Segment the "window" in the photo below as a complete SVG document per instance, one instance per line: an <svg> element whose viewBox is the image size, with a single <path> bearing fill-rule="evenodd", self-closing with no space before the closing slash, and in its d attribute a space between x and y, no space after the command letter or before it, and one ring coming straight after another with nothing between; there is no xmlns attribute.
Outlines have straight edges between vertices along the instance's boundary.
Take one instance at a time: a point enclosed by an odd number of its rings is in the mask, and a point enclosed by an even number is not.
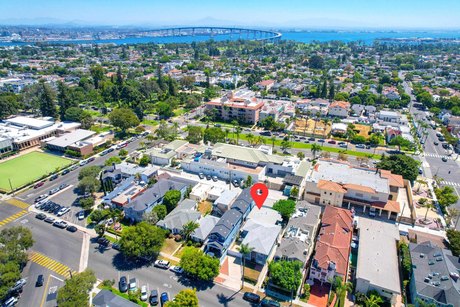
<svg viewBox="0 0 460 307"><path fill-rule="evenodd" d="M363 197L363 194L361 193L356 193L356 196L359 197Z"/></svg>
<svg viewBox="0 0 460 307"><path fill-rule="evenodd" d="M332 193L329 194L332 196Z"/></svg>
<svg viewBox="0 0 460 307"><path fill-rule="evenodd" d="M325 190L324 195L327 195L327 192Z"/></svg>
<svg viewBox="0 0 460 307"><path fill-rule="evenodd" d="M375 196L372 196L371 199L374 200L379 200L379 198Z"/></svg>

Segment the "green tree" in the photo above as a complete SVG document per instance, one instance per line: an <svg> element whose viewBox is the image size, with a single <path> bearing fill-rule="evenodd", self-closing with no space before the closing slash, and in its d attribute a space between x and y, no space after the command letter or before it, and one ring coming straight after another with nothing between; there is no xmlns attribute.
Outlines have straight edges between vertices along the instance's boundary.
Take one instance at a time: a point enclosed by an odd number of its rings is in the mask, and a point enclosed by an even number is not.
<svg viewBox="0 0 460 307"><path fill-rule="evenodd" d="M242 277L242 281L241 290L244 286L245 266L246 257L251 254L251 252L255 249L246 244L241 244L239 248L238 249L239 251L242 256L243 270Z"/></svg>
<svg viewBox="0 0 460 307"><path fill-rule="evenodd" d="M85 271L73 275L72 278L65 280L65 285L58 290L57 295L57 305L65 307L88 306L89 300L89 294L97 280L95 275L93 271L87 268Z"/></svg>
<svg viewBox="0 0 460 307"><path fill-rule="evenodd" d="M392 173L401 175L405 179L410 180L408 181L414 182L419 174L419 168L420 162L416 161L411 157L407 155L399 154L395 154L397 155L383 156L381 160L377 165L377 168L391 171Z"/></svg>
<svg viewBox="0 0 460 307"><path fill-rule="evenodd" d="M295 211L295 201L291 200L279 200L273 205L273 209L279 212L281 215L284 221L288 221L292 215Z"/></svg>
<svg viewBox="0 0 460 307"><path fill-rule="evenodd" d="M90 177L94 178L98 177L101 170L102 169L98 166L88 166L81 168L78 177L79 181L85 177Z"/></svg>
<svg viewBox="0 0 460 307"><path fill-rule="evenodd" d="M166 192L163 199L163 205L165 205L168 213L172 211L177 205L179 202L181 198L181 192L177 190L170 190Z"/></svg>
<svg viewBox="0 0 460 307"><path fill-rule="evenodd" d="M95 65L90 68L90 73L93 80L94 86L97 89L99 89L99 86L104 77L104 70L102 66L100 65Z"/></svg>
<svg viewBox="0 0 460 307"><path fill-rule="evenodd" d="M137 126L140 122L136 114L130 109L122 108L117 108L119 109L114 109L108 116L110 121L113 126L119 128L124 133L128 129Z"/></svg>
<svg viewBox="0 0 460 307"><path fill-rule="evenodd" d="M104 223L100 224L97 224L94 228L95 232L97 233L99 237L102 237L104 234L106 230L106 224Z"/></svg>
<svg viewBox="0 0 460 307"><path fill-rule="evenodd" d="M298 261L290 261L282 260L278 261L270 262L268 267L270 279L270 282L281 288L294 294L297 290L300 285L302 277L301 269L302 267L302 263Z"/></svg>
<svg viewBox="0 0 460 307"><path fill-rule="evenodd" d="M253 180L252 176L248 175L245 181L244 182L244 188L247 188L252 186L253 184Z"/></svg>
<svg viewBox="0 0 460 307"><path fill-rule="evenodd" d="M220 264L219 259L207 255L201 250L194 247L185 247L181 256L180 265L188 275L203 281L211 281L218 276Z"/></svg>
<svg viewBox="0 0 460 307"><path fill-rule="evenodd" d="M165 231L162 229L146 222L141 222L133 226L124 230L120 241L120 250L127 258L147 258L149 259L157 255L160 251L165 239Z"/></svg>
<svg viewBox="0 0 460 307"><path fill-rule="evenodd" d="M144 154L140 160L139 161L139 166L145 167L146 165L147 167L150 162L150 156Z"/></svg>
<svg viewBox="0 0 460 307"><path fill-rule="evenodd" d="M195 289L183 289L176 295L173 301L170 301L165 304L165 307L199 307L199 301Z"/></svg>
<svg viewBox="0 0 460 307"><path fill-rule="evenodd" d="M303 160L305 158L305 154L303 152L299 151L297 154L297 157L301 160Z"/></svg>
<svg viewBox="0 0 460 307"><path fill-rule="evenodd" d="M454 204L458 201L458 197L455 193L454 189L449 186L445 186L441 188L435 188L435 192L438 202L441 207L446 208Z"/></svg>
<svg viewBox="0 0 460 307"><path fill-rule="evenodd" d="M162 118L166 118L166 119L174 116L173 107L170 103L164 102L159 102L156 107L157 112L160 117Z"/></svg>
<svg viewBox="0 0 460 307"><path fill-rule="evenodd" d="M183 225L182 233L186 241L187 241L193 232L200 226L197 222L193 221L189 221Z"/></svg>
<svg viewBox="0 0 460 307"><path fill-rule="evenodd" d="M188 134L187 139L190 143L195 144L199 144L203 139L203 130L201 127L197 126L188 126L187 128Z"/></svg>
<svg viewBox="0 0 460 307"><path fill-rule="evenodd" d="M43 116L47 116L55 118L57 118L58 113L57 112L55 100L56 100L56 94L54 90L49 85L42 82L41 81L39 88L38 94L38 98L40 103L40 111L42 115Z"/></svg>
<svg viewBox="0 0 460 307"><path fill-rule="evenodd" d="M336 293L337 299L335 306L337 307L339 306L343 306L344 302L342 301L345 297L346 292L351 292L352 290L352 284L349 282L343 282L341 277L337 276L336 276L333 282L333 283L332 287L334 292Z"/></svg>
<svg viewBox="0 0 460 307"><path fill-rule="evenodd" d="M324 64L324 60L321 56L317 55L312 55L314 56L311 56L308 63L309 63L309 67L313 69L322 69Z"/></svg>
<svg viewBox="0 0 460 307"><path fill-rule="evenodd" d="M447 237L449 244L449 248L452 252L452 254L458 257L459 255L460 257L460 231L458 231L454 229L448 229L446 232Z"/></svg>
<svg viewBox="0 0 460 307"><path fill-rule="evenodd" d="M160 204L158 205L157 205L151 210L157 214L159 220L163 220L166 217L167 213L167 209L165 205Z"/></svg>
<svg viewBox="0 0 460 307"><path fill-rule="evenodd" d="M366 296L365 301L364 303L366 307L379 307L384 302L381 296L380 296L373 293L368 296Z"/></svg>
<svg viewBox="0 0 460 307"><path fill-rule="evenodd" d="M112 166L114 164L119 164L123 161L117 156L113 156L109 158L104 162L105 167L106 166Z"/></svg>
<svg viewBox="0 0 460 307"><path fill-rule="evenodd" d="M73 101L71 96L69 87L62 82L58 82L58 93L57 97L59 108L60 120L64 120L66 116L65 115L67 110L72 107L77 107L77 103ZM78 109L82 111L82 110L78 108Z"/></svg>
<svg viewBox="0 0 460 307"><path fill-rule="evenodd" d="M128 155L128 151L125 149L123 148L119 151L118 155L121 157L126 157Z"/></svg>
<svg viewBox="0 0 460 307"><path fill-rule="evenodd" d="M398 146L398 150L401 151L401 146L405 147L409 147L411 143L410 141L406 139L401 136L397 135L399 136L397 136L390 140L389 144L391 145Z"/></svg>
<svg viewBox="0 0 460 307"><path fill-rule="evenodd" d="M84 210L88 210L92 208L94 206L95 202L94 198L92 197L87 197L85 198L80 198L79 200L79 204Z"/></svg>
<svg viewBox="0 0 460 307"><path fill-rule="evenodd" d="M94 193L100 190L100 182L98 179L91 177L84 177L79 181L78 186L79 191L83 194L86 193Z"/></svg>
<svg viewBox="0 0 460 307"><path fill-rule="evenodd" d="M217 127L210 127L206 129L205 128L203 137L205 143L210 142L214 144L218 142L225 142L225 133L221 128Z"/></svg>

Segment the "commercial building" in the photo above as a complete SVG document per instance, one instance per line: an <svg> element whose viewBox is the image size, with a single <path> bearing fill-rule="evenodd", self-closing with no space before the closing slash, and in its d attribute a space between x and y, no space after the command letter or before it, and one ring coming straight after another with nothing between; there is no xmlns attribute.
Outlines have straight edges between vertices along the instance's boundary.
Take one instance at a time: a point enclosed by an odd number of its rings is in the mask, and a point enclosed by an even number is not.
<svg viewBox="0 0 460 307"><path fill-rule="evenodd" d="M324 211L321 222L321 226L315 250L315 254L310 267L310 279L322 283L329 283L337 276L345 280L347 276L348 272L350 249L350 245L352 236L353 218L351 212L346 209L327 206Z"/></svg>
<svg viewBox="0 0 460 307"><path fill-rule="evenodd" d="M93 150L92 144L83 142L91 137L97 133L88 130L80 129L76 130L65 134L59 137L46 140L44 142L47 149L57 151L64 152L69 149L76 151L83 155L86 155L92 152Z"/></svg>
<svg viewBox="0 0 460 307"><path fill-rule="evenodd" d="M380 295L388 300L393 306L397 300L397 296L401 294L397 248L397 243L399 240L399 231L396 224L360 217L357 224L359 240L355 291L365 294L372 290L377 291Z"/></svg>
<svg viewBox="0 0 460 307"><path fill-rule="evenodd" d="M328 206L334 206L339 207L346 206L350 209L351 206L359 206L365 214L367 209L372 216L386 214L389 219L396 219L402 209L399 200L404 200L407 194L406 187L404 180L400 175L392 174L390 171L357 167L345 162L326 159L320 159L307 176L305 199L313 203Z"/></svg>
<svg viewBox="0 0 460 307"><path fill-rule="evenodd" d="M18 151L41 145L41 142L47 139L63 134L67 132L71 132L80 127L80 123L66 122L56 122L51 118L37 118L21 116L11 118L0 121L0 153L2 153L14 150Z"/></svg>
<svg viewBox="0 0 460 307"><path fill-rule="evenodd" d="M256 124L259 120L260 111L264 105L263 101L258 99L252 91L247 91L241 90L234 92L228 92L227 94L220 98L212 100L206 103L206 108L208 112L223 120L228 121L236 120L241 123L252 124Z"/></svg>

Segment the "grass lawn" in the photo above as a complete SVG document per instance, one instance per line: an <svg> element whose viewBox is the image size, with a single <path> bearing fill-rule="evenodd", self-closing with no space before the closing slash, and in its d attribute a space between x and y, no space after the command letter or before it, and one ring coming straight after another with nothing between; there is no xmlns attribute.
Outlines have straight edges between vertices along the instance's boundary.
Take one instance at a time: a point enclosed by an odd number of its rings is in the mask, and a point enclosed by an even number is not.
<svg viewBox="0 0 460 307"><path fill-rule="evenodd" d="M114 127L107 125L102 125L96 124L98 125L92 125L90 128L90 130L96 132L96 133L100 133L109 131Z"/></svg>
<svg viewBox="0 0 460 307"><path fill-rule="evenodd" d="M347 150L340 148L331 147L325 146L321 146L321 151L324 151L334 153L342 153L353 156L362 157L368 157L374 159L380 159L382 155L373 154L362 152ZM312 144L308 143L297 142L291 141L291 148L296 149L311 149ZM265 141L265 145L271 146L272 142L270 138L262 137ZM241 133L239 136L239 140L247 140L247 134ZM282 140L277 138L274 142L275 146L281 146ZM236 136L233 135L233 133L229 133L229 138L232 138L236 140ZM320 153L316 154L319 155Z"/></svg>
<svg viewBox="0 0 460 307"><path fill-rule="evenodd" d="M180 116L187 112L184 108L180 108L176 109L173 111L175 115L176 116Z"/></svg>
<svg viewBox="0 0 460 307"><path fill-rule="evenodd" d="M14 189L24 186L52 173L59 169L61 169L71 164L71 160L50 154L39 152L33 152L17 157L2 163L0 163L0 190L11 192L9 180L11 180L11 184Z"/></svg>
<svg viewBox="0 0 460 307"><path fill-rule="evenodd" d="M161 251L162 252L166 254L171 255L182 245L182 242L177 242L173 239L168 239L170 238L166 239L162 248Z"/></svg>
<svg viewBox="0 0 460 307"><path fill-rule="evenodd" d="M145 119L141 122L141 124L151 126L155 126L159 124L158 121L153 120L149 120Z"/></svg>

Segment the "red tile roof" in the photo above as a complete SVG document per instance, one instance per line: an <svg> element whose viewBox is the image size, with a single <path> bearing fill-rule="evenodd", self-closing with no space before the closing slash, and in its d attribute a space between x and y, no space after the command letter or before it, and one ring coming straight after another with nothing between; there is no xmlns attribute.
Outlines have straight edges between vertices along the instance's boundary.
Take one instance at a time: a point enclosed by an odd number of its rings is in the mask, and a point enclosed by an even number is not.
<svg viewBox="0 0 460 307"><path fill-rule="evenodd" d="M326 270L329 266L330 262L334 262L336 266L336 272L341 275L346 275L348 266L350 248L350 244L352 236L352 225L353 219L350 211L345 209L330 206L326 206L325 210L323 214L321 228L319 237L315 251L315 259L319 267Z"/></svg>
<svg viewBox="0 0 460 307"><path fill-rule="evenodd" d="M319 180L317 186L319 189L331 191L341 193L346 193L347 191L339 184L331 181L323 180Z"/></svg>

